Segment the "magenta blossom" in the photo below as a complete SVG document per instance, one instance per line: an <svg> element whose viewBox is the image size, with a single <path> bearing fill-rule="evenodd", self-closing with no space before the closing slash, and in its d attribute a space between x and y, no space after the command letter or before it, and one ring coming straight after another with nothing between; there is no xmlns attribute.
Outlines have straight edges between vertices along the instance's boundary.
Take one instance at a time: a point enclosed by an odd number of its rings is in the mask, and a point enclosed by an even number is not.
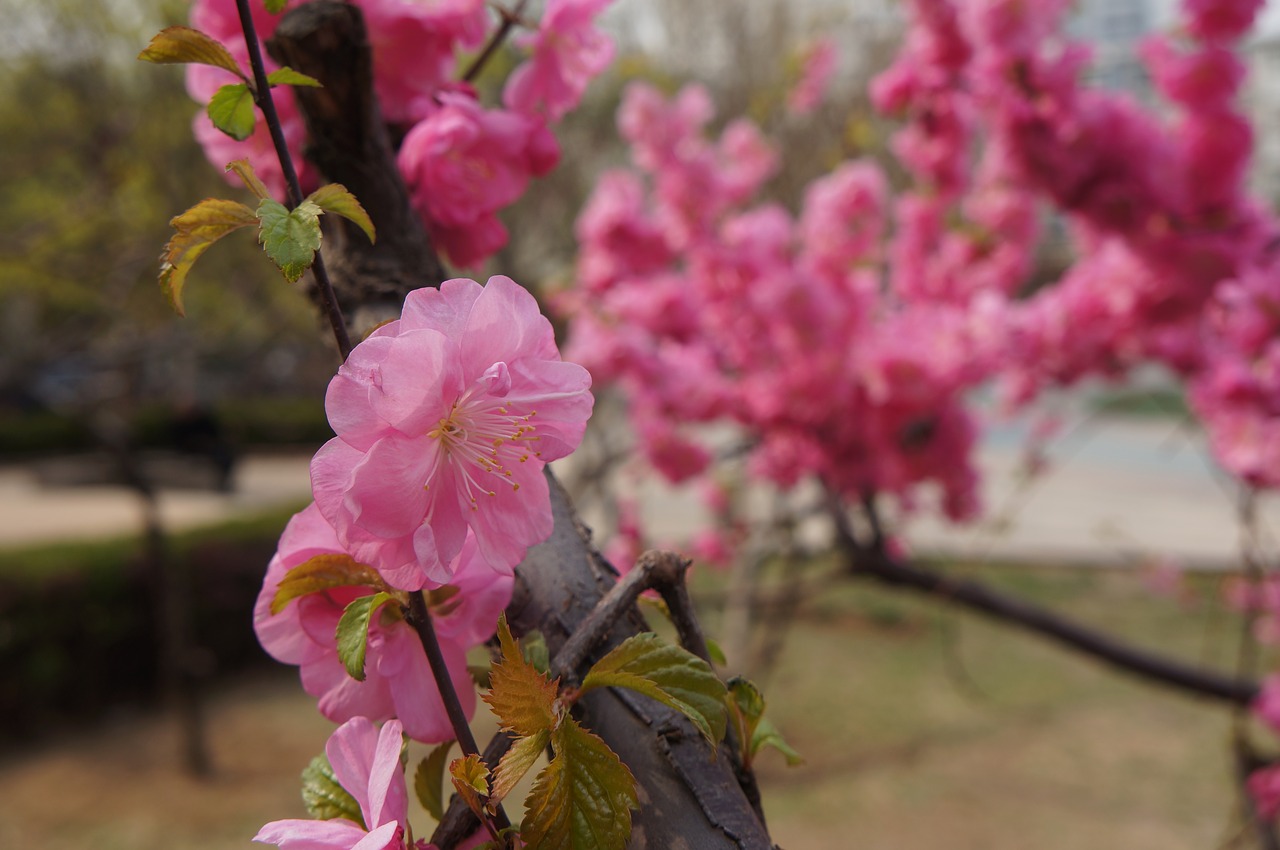
<svg viewBox="0 0 1280 850"><path fill-rule="evenodd" d="M507 81L503 95L504 104L510 109L543 114L549 121L556 121L577 105L590 80L601 73L613 59L614 47L608 37L594 27L594 18L612 0L549 0L537 33L518 40L519 45L533 49L531 58L515 70Z"/></svg>
<svg viewBox="0 0 1280 850"><path fill-rule="evenodd" d="M519 562L528 547L548 537L552 528L548 486L541 472L545 463L568 455L580 443L593 404L587 370L561 360L551 327L531 295L508 277L494 276L484 288L470 279L452 279L437 289L418 289L407 296L402 318L380 328L354 350L331 383L325 400L329 420L338 436L323 447L312 462L312 483L317 505L354 557L377 568L391 584L409 591L450 581L469 528L481 555L495 569L509 569Z"/></svg>
<svg viewBox="0 0 1280 850"><path fill-rule="evenodd" d="M277 554L270 563L254 612L254 627L265 650L281 662L300 665L304 689L319 700L320 712L338 722L362 715L379 721L397 716L412 739L435 743L454 737L419 638L412 628L389 608L373 616L369 631L364 682L351 678L337 656L335 632L344 609L352 600L375 592L369 587L341 588L303 596L273 615L269 609L279 584L289 570L318 555L345 552L334 532L313 504L295 516L286 528ZM467 538L450 584L431 593L433 620L453 684L468 715L475 710L474 690L466 666L466 650L485 641L494 631L498 616L511 597L512 575L496 572L478 557L473 538Z"/></svg>
<svg viewBox="0 0 1280 850"><path fill-rule="evenodd" d="M402 746L401 723L392 720L379 729L366 717L356 717L343 724L331 736L326 746L326 753L338 782L359 804L366 828L344 817L322 820L291 819L269 822L254 836L254 841L276 845L284 850L400 850L407 846L408 824L408 798L400 755Z"/></svg>

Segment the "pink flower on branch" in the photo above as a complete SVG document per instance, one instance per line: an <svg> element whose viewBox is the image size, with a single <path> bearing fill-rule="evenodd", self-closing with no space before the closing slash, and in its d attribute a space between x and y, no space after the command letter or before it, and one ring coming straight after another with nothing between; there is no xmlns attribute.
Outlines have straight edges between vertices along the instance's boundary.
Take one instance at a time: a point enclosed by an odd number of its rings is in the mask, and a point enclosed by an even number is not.
<svg viewBox="0 0 1280 850"><path fill-rule="evenodd" d="M312 462L312 483L317 505L354 557L377 568L393 586L413 590L450 581L469 528L474 532L480 556L495 569L508 570L520 561L528 547L548 537L552 527L548 488L542 473L544 463L566 456L579 444L592 408L589 373L579 365L561 361L551 327L531 295L508 277L495 276L483 287L468 278L445 281L439 289L418 289L407 297L402 318L380 328L353 351L329 386L325 409L338 436L323 447Z"/></svg>
<svg viewBox="0 0 1280 850"><path fill-rule="evenodd" d="M367 717L356 717L340 726L326 744L326 753L338 782L359 804L364 822L363 826L345 818L322 820L290 819L271 822L264 826L252 840L277 846L283 850L399 850L406 847L408 831L408 798L400 755L402 743L400 722L390 721L379 730Z"/></svg>
<svg viewBox="0 0 1280 850"><path fill-rule="evenodd" d="M344 587L310 594L289 602L279 613L271 614L271 604L281 581L290 570L319 555L347 553L314 504L295 516L286 528L276 556L271 561L254 612L254 628L265 650L280 662L299 665L304 689L319 700L319 712L338 723L359 716L380 720L398 717L408 735L416 740L433 743L451 739L454 735L420 641L412 627L387 609L371 618L364 681L353 680L338 657L335 634L339 620L350 601L376 592L370 587ZM467 715L475 708L474 690L466 665L466 650L487 640L494 633L498 616L510 598L513 580L509 574L494 571L479 557L473 538L467 539L449 585L432 593L433 621L452 680Z"/></svg>
<svg viewBox="0 0 1280 850"><path fill-rule="evenodd" d="M516 69L508 79L503 94L503 102L509 109L540 114L550 121L556 121L577 105L590 81L601 73L614 58L614 46L608 37L594 27L594 19L611 0L549 0L537 33L517 40L518 45L531 48L532 57Z"/></svg>

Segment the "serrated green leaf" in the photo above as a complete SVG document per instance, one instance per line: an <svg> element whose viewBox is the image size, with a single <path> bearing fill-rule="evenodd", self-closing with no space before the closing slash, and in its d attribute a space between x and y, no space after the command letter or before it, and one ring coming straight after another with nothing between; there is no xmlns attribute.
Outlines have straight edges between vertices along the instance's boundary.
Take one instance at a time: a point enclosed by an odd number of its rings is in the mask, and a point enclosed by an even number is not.
<svg viewBox="0 0 1280 850"><path fill-rule="evenodd" d="M238 141L243 141L253 134L256 118L254 100L247 83L227 84L218 89L207 104L206 113L215 127L225 134Z"/></svg>
<svg viewBox="0 0 1280 850"><path fill-rule="evenodd" d="M248 189L260 199L270 199L270 193L257 175L251 163L246 159L239 159L228 164L225 170L236 173Z"/></svg>
<svg viewBox="0 0 1280 850"><path fill-rule="evenodd" d="M449 771L454 787L474 813L483 818L482 814L489 791L489 771L478 754L472 754L462 758L456 759L449 764Z"/></svg>
<svg viewBox="0 0 1280 850"><path fill-rule="evenodd" d="M517 739L500 761L494 772L494 779L491 797L492 804L496 804L506 797L542 754L551 738L551 733L546 729L532 736Z"/></svg>
<svg viewBox="0 0 1280 850"><path fill-rule="evenodd" d="M785 740L773 724L767 719L761 719L757 726L751 742L751 749L753 756L766 746L775 748L783 754L789 766L796 766L804 763L805 759L792 747Z"/></svg>
<svg viewBox="0 0 1280 850"><path fill-rule="evenodd" d="M553 734L555 756L539 776L526 802L526 812L521 834L528 850L622 850L631 835L631 809L638 806L635 781L629 769L601 739L583 728L569 716Z"/></svg>
<svg viewBox="0 0 1280 850"><path fill-rule="evenodd" d="M270 14L278 14L284 9L288 2L288 0L265 0L265 7Z"/></svg>
<svg viewBox="0 0 1280 850"><path fill-rule="evenodd" d="M284 66L268 74L268 83L273 86L278 85L290 85L310 87L323 87L319 80L288 67Z"/></svg>
<svg viewBox="0 0 1280 850"><path fill-rule="evenodd" d="M250 208L238 202L219 199L205 199L171 220L170 225L177 231L165 246L161 259L160 283L174 310L180 315L185 315L181 297L186 277L196 260L211 246L230 232L255 224L257 220Z"/></svg>
<svg viewBox="0 0 1280 850"><path fill-rule="evenodd" d="M247 81L246 77L228 50L218 41L198 30L182 26L173 26L165 29L153 37L150 43L138 56L139 60L160 64L201 64L222 68Z"/></svg>
<svg viewBox="0 0 1280 850"><path fill-rule="evenodd" d="M554 728L559 720L555 704L558 693L558 680L552 682L547 675L539 672L524 659L519 646L511 634L504 615L499 618L498 634L502 655L501 662L493 665L490 674L491 690L482 697L493 709L502 728L520 737L529 737Z"/></svg>
<svg viewBox="0 0 1280 850"><path fill-rule="evenodd" d="M630 637L594 665L583 680L581 692L604 686L628 688L655 699L687 716L713 746L723 738L727 722L724 685L706 662L681 647L666 643L653 632Z"/></svg>
<svg viewBox="0 0 1280 850"><path fill-rule="evenodd" d="M448 741L436 747L420 761L415 773L414 786L417 796L425 811L437 821L442 819L444 810L443 779L449 753L453 745L454 741Z"/></svg>
<svg viewBox="0 0 1280 850"><path fill-rule="evenodd" d="M338 215L351 221L363 231L372 243L376 241L376 230L369 216L357 199L343 185L334 183L323 186L309 195L307 199L325 211Z"/></svg>
<svg viewBox="0 0 1280 850"><path fill-rule="evenodd" d="M290 283L296 282L306 269L310 267L321 242L321 233L318 220L321 210L315 203L305 201L291 211L278 202L265 198L258 205L257 216L260 222L259 239L269 256Z"/></svg>
<svg viewBox="0 0 1280 850"><path fill-rule="evenodd" d="M357 681L365 681L365 662L368 632L372 616L381 606L394 599L390 593L380 592L367 596L359 597L348 604L339 621L335 632L338 656L350 676Z"/></svg>
<svg viewBox="0 0 1280 850"><path fill-rule="evenodd" d="M292 600L306 595L339 587L365 586L383 590L390 589L375 569L359 562L347 554L322 554L313 557L288 571L279 583L270 608L271 614L278 614Z"/></svg>
<svg viewBox="0 0 1280 850"><path fill-rule="evenodd" d="M359 804L338 782L326 754L322 754L315 757L302 773L302 797L308 813L314 818L325 820L339 818L344 818L352 821L367 829Z"/></svg>

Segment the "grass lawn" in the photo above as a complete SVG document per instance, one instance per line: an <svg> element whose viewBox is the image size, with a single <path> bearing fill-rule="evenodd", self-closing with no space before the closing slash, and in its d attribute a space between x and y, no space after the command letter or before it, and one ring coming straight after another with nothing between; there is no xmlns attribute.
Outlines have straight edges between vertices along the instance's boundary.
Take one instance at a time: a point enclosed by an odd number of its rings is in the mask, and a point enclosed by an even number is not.
<svg viewBox="0 0 1280 850"><path fill-rule="evenodd" d="M770 827L784 848L1092 850L1098 848L1201 850L1230 846L1238 831L1238 800L1228 777L1229 714L1220 707L1143 684L1019 633L923 600L866 585L840 584L807 601L781 640L777 666L761 682L770 701L769 715L808 761L791 769L773 752L762 755L759 768ZM332 726L320 718L288 669L278 675L241 681L213 697L208 718L217 775L204 783L179 774L175 733L165 718L137 715L106 718L102 726L0 764L0 798L8 803L0 825L0 847L40 847L44 850L148 850L245 848L262 822L301 815L296 774L321 747ZM1133 574L1048 568L954 567L1166 651L1229 670L1239 629L1238 620L1206 602L1217 592L1215 578L1195 582L1193 599L1180 602L1151 595ZM720 577L701 575L694 591L710 599L723 588ZM430 831L426 817L417 812L418 835ZM708 631L715 635L718 616L708 613Z"/></svg>

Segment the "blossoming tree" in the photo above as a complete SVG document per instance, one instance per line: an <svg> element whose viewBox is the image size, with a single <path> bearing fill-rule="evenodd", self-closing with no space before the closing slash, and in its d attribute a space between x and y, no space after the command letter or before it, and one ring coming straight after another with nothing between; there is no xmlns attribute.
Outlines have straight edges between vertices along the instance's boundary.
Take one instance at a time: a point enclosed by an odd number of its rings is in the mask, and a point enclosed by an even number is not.
<svg viewBox="0 0 1280 850"><path fill-rule="evenodd" d="M911 563L884 526L884 504L913 509L928 486L956 522L979 514L970 389L996 382L1011 406L1029 403L1042 389L1158 361L1183 378L1223 465L1253 487L1277 484L1276 250L1280 221L1244 187L1252 133L1236 102L1244 71L1235 50L1257 13L1259 0L1185 0L1181 28L1142 47L1164 111L1086 85L1087 49L1061 34L1067 3L1020 0L913 0L901 56L874 84L876 105L903 121L892 147L910 182L898 192L870 161L844 162L806 188L798 213L754 199L782 156L753 122L736 118L710 139L711 97L694 85L670 97L641 84L627 91L618 121L633 167L604 174L579 221L576 283L562 303L574 320L566 359L532 296L510 277L448 278L442 262L469 267L494 254L509 237L498 216L559 160L555 130L613 51L594 23L606 0L549 0L539 22L525 21L522 4L492 20L482 0L199 1L189 27L162 31L141 58L187 64L190 93L209 106L194 128L209 156L258 197L257 207L211 198L176 217L160 281L177 309L193 262L219 238L249 227L288 280L308 279L343 357L325 400L335 435L311 462L314 502L291 521L268 569L253 621L266 651L300 669L304 687L339 728L307 774L305 794L318 821L279 820L264 827L257 839L286 848L425 848L408 823L402 739L440 745L416 767L414 790L439 821L433 845L770 847L750 764L760 746L786 746L763 718L764 698L748 681L718 679L683 585L682 558L614 546L623 579L596 553L546 464L576 449L592 409L592 380L621 388L642 455L672 482L710 476L718 459L696 426L729 423L744 440L748 477L785 490L816 481L848 575L946 597L1163 684L1219 700L1280 727L1280 684L1204 669L1130 645L975 583L959 582ZM1079 256L1059 281L1028 291L1046 208L1067 221ZM465 653L486 642L495 654L485 695L503 730L482 752L467 726L476 702ZM817 42L785 107L799 117L814 110L834 72L836 47ZM504 81L500 104L483 104L471 81L515 27L523 59ZM678 631L680 647L652 636L633 603L644 590L657 590ZM1280 768L1263 765L1248 781L1262 822L1280 809ZM520 821L513 827L502 801L549 747ZM1245 600L1274 624L1275 583L1258 583ZM704 537L703 550L729 559L743 536ZM440 791L445 771L458 794L447 807ZM465 69L455 59L462 48L478 52Z"/></svg>

